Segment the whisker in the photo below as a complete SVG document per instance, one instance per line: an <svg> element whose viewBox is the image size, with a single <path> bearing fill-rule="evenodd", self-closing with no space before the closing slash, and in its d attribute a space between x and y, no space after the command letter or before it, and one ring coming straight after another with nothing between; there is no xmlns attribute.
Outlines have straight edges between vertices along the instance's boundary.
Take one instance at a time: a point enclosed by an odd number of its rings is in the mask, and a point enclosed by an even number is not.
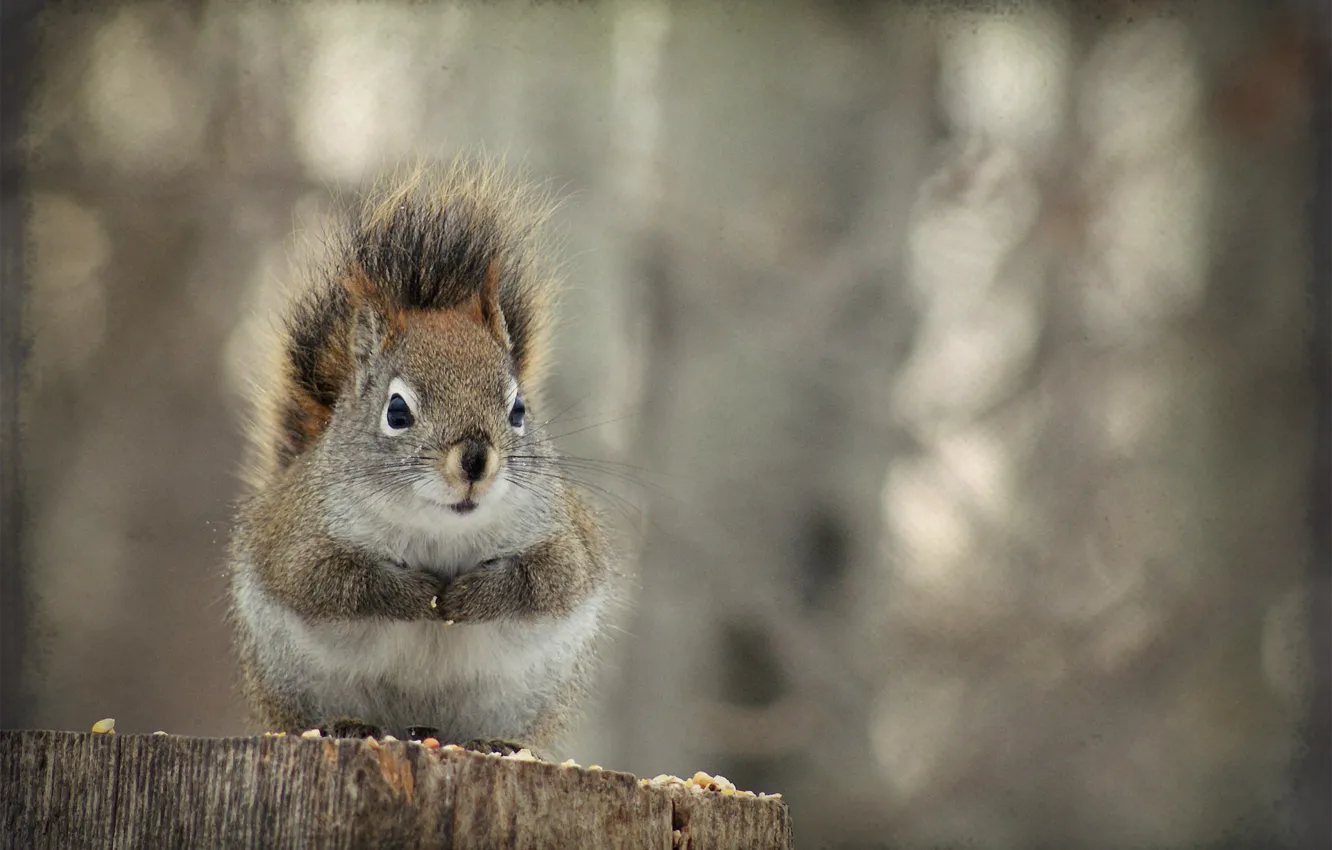
<svg viewBox="0 0 1332 850"><path fill-rule="evenodd" d="M609 490L576 477L547 470L539 470L527 468L516 471L514 479L534 476L558 481L587 490L609 500L626 519L633 522L634 518L625 513L625 508L632 510L637 516L639 522L645 522L656 527L648 517L645 510L624 497Z"/></svg>
<svg viewBox="0 0 1332 850"><path fill-rule="evenodd" d="M550 418L545 420L540 423L543 428L557 421L565 414L587 399L587 395L576 400Z"/></svg>
<svg viewBox="0 0 1332 850"><path fill-rule="evenodd" d="M662 473L652 469L623 462L598 458L590 458L574 455L560 454L552 458L561 462L575 462L617 467L622 469L654 475L664 475L668 477L679 477L666 473ZM514 455L514 457L537 458L545 460L547 456L539 455Z"/></svg>
<svg viewBox="0 0 1332 850"><path fill-rule="evenodd" d="M564 465L557 461L549 464L548 468L557 469L567 474L579 473L597 475L602 476L610 480L639 487L645 491L659 497L673 501L678 501L677 497L660 486L648 481L638 478L631 474L610 470L584 467L576 465Z"/></svg>
<svg viewBox="0 0 1332 850"><path fill-rule="evenodd" d="M516 455L509 458L514 465L526 468L541 468L542 466L599 475L625 483L632 484L661 497L674 501L678 501L677 497L662 486L638 475L634 472L611 468L606 468L593 461L585 459L557 457L546 457L531 455Z"/></svg>
<svg viewBox="0 0 1332 850"><path fill-rule="evenodd" d="M638 414L629 414L624 416L595 423L591 425L554 435L543 435L541 439L531 439L535 434L525 435L516 442L506 443L505 448L509 450L541 445L576 434L631 418Z"/></svg>

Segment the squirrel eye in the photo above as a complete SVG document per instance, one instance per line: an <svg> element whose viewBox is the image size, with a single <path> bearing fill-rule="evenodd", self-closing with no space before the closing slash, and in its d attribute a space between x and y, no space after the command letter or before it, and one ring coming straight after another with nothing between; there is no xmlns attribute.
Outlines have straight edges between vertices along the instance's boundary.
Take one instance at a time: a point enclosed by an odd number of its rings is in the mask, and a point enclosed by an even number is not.
<svg viewBox="0 0 1332 850"><path fill-rule="evenodd" d="M509 414L509 422L511 426L516 429L523 427L526 413L526 408L524 403L520 397L516 397Z"/></svg>
<svg viewBox="0 0 1332 850"><path fill-rule="evenodd" d="M391 397L387 407L385 421L389 428L395 430L402 430L411 426L414 422L414 417L407 402L401 395L394 393Z"/></svg>

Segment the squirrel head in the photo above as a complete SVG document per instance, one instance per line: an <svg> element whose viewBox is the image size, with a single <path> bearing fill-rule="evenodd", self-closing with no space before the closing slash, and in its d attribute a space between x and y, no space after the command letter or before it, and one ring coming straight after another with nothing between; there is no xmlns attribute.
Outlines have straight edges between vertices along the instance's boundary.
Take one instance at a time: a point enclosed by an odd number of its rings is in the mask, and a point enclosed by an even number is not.
<svg viewBox="0 0 1332 850"><path fill-rule="evenodd" d="M498 295L498 268L492 263L482 284L463 303L443 309L404 309L382 303L364 275L352 275L347 283L352 308L349 326L350 381L328 424L328 437L339 449L336 456L350 460L344 473L349 482L366 480L368 488L348 487L349 495L373 491L374 497L398 498L460 516L493 514L513 485L508 455L534 438Z"/></svg>

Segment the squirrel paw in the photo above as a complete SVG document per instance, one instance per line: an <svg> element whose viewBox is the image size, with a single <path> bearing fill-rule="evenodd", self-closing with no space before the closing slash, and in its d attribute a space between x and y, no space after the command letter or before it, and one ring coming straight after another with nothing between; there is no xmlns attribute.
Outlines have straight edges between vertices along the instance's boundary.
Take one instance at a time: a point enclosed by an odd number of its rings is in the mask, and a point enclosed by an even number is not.
<svg viewBox="0 0 1332 850"><path fill-rule="evenodd" d="M350 738L381 737L383 731L380 726L368 723L358 718L344 717L328 720L320 729L322 735L335 738Z"/></svg>
<svg viewBox="0 0 1332 850"><path fill-rule="evenodd" d="M507 563L506 559L496 559L483 564L476 570L453 579L446 584L431 602L433 613L447 624L495 620L504 615L514 603L507 596L510 590L504 580L503 570Z"/></svg>
<svg viewBox="0 0 1332 850"><path fill-rule="evenodd" d="M459 744L463 749L484 754L512 755L524 749L532 751L532 747L526 744L505 739L487 738L478 738Z"/></svg>

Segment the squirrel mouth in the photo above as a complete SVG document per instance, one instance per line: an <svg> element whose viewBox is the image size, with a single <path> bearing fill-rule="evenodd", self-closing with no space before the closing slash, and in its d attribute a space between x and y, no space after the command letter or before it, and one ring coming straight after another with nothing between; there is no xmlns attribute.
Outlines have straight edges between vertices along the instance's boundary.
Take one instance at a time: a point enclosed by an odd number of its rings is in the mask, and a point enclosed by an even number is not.
<svg viewBox="0 0 1332 850"><path fill-rule="evenodd" d="M476 509L477 503L470 498L449 505L450 509L456 513L464 515L470 513Z"/></svg>

